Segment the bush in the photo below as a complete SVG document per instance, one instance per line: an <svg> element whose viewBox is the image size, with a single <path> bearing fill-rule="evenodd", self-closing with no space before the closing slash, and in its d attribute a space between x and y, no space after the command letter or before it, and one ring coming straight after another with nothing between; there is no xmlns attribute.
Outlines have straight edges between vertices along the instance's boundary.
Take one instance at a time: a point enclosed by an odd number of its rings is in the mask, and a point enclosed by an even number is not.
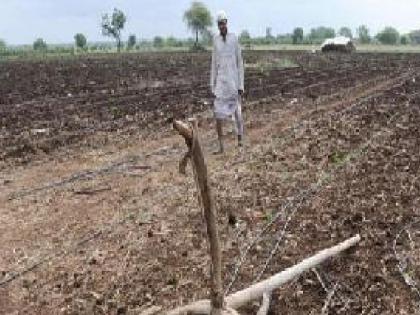
<svg viewBox="0 0 420 315"><path fill-rule="evenodd" d="M87 40L85 36L83 34L79 33L74 36L74 38L76 47L80 49L85 49L87 44Z"/></svg>
<svg viewBox="0 0 420 315"><path fill-rule="evenodd" d="M399 39L399 33L395 28L391 27L386 27L386 28L379 33L378 33L376 37L380 43L390 45L395 45L398 43Z"/></svg>
<svg viewBox="0 0 420 315"><path fill-rule="evenodd" d="M7 47L6 42L4 40L0 39L0 51L5 51Z"/></svg>
<svg viewBox="0 0 420 315"><path fill-rule="evenodd" d="M409 40L408 36L405 35L401 37L400 41L401 45L405 45L409 44Z"/></svg>
<svg viewBox="0 0 420 315"><path fill-rule="evenodd" d="M46 51L48 47L46 43L42 38L38 38L33 44L33 49L36 51Z"/></svg>
<svg viewBox="0 0 420 315"><path fill-rule="evenodd" d="M164 39L162 37L158 36L156 36L153 41L153 46L156 48L160 48L164 46Z"/></svg>

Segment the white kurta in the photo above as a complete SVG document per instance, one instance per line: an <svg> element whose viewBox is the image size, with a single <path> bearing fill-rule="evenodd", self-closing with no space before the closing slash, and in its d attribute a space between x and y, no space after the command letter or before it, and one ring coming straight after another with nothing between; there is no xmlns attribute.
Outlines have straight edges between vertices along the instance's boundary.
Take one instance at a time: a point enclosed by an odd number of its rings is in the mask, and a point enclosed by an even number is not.
<svg viewBox="0 0 420 315"><path fill-rule="evenodd" d="M244 90L244 71L243 60L240 46L237 38L233 33L228 33L225 42L220 34L214 37L211 70L211 87L212 93L216 96L214 108L216 118L223 119L231 117L233 115L237 116L236 113L240 108L240 99L238 95L239 90Z"/></svg>

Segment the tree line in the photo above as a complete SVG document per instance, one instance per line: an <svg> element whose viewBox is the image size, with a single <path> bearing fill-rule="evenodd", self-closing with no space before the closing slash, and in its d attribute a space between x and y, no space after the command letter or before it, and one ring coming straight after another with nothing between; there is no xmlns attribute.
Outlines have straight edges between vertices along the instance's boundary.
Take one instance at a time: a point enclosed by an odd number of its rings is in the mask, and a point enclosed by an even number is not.
<svg viewBox="0 0 420 315"><path fill-rule="evenodd" d="M178 39L171 36L166 38L159 36L154 37L153 40L138 40L135 34L129 35L125 43L122 38L122 31L124 30L127 19L125 13L118 9L114 9L113 14L104 14L100 25L103 35L114 39L118 51L124 48L128 50L147 48L180 47L191 47L194 49L200 49L207 45L211 44L213 35L209 28L213 25L213 19L210 12L202 2L197 1L193 1L190 7L184 14L183 20L188 28L193 34L194 38L184 39ZM265 36L252 37L248 30L244 30L239 34L239 39L242 44L247 46L256 45L289 44L319 44L328 38L332 38L338 36L344 36L353 39L362 44L377 43L389 45L395 45L420 44L420 30L415 30L407 34L400 34L396 28L389 26L372 36L369 29L366 25L361 25L356 29L354 35L351 28L344 26L336 31L334 28L323 26L312 28L306 34L302 27L297 27L290 33L273 36L271 27L267 27ZM85 35L81 33L77 33L74 37L74 47L79 51L93 51L108 50L113 47L108 44L97 44L93 43L89 44ZM44 39L38 38L33 42L32 49L36 51L46 52L49 48ZM0 39L0 52L5 52L8 48L6 42ZM55 50L60 51L63 47L55 47Z"/></svg>

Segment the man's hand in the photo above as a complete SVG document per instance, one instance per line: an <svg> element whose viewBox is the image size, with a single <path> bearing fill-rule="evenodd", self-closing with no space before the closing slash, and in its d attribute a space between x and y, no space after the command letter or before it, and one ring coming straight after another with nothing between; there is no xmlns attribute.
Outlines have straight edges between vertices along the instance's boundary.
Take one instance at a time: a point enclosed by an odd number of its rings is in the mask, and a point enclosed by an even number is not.
<svg viewBox="0 0 420 315"><path fill-rule="evenodd" d="M243 96L244 91L242 90L238 90L238 94L241 96Z"/></svg>

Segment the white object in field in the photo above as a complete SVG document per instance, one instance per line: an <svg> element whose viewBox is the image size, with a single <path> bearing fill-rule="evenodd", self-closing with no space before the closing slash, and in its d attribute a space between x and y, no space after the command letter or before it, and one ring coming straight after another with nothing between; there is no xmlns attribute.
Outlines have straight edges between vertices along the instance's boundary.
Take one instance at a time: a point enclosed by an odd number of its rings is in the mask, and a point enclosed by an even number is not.
<svg viewBox="0 0 420 315"><path fill-rule="evenodd" d="M215 114L218 115L228 117L232 116L235 112L237 108L239 90L244 90L244 67L241 49L237 37L232 33L228 33L226 36L226 40L219 34L214 37L212 58L211 67L211 73L210 84L212 93L216 96L215 105Z"/></svg>
<svg viewBox="0 0 420 315"><path fill-rule="evenodd" d="M325 40L322 45L321 48L327 45L346 45L352 42L353 41L349 38L342 36L337 37L328 39Z"/></svg>
<svg viewBox="0 0 420 315"><path fill-rule="evenodd" d="M226 12L222 10L218 12L217 15L217 22L224 21L222 20L226 20L228 19L227 16Z"/></svg>
<svg viewBox="0 0 420 315"><path fill-rule="evenodd" d="M350 38L342 36L338 36L340 37L331 38L327 39L323 42L321 46L321 50L323 50L327 48L328 46L343 47L355 47L353 46L353 42Z"/></svg>

